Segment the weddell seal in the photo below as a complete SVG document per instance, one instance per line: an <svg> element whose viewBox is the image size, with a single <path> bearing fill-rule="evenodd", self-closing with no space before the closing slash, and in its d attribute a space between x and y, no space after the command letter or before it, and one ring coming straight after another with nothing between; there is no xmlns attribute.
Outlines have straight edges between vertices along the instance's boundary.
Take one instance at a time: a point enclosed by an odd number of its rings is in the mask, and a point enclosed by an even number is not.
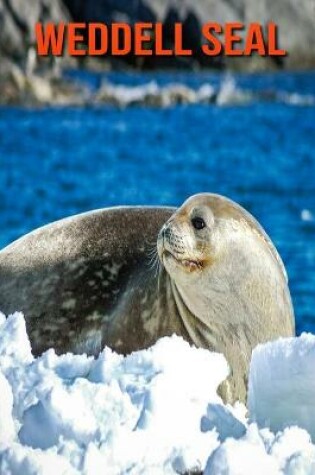
<svg viewBox="0 0 315 475"><path fill-rule="evenodd" d="M38 354L52 346L59 353L69 351L97 355L106 345L121 353L127 353L148 347L160 337L176 333L194 345L223 353L230 364L231 374L221 393L226 401L245 400L248 368L252 349L259 343L294 334L294 316L284 266L273 244L256 220L240 206L225 197L206 193L192 196L179 209L159 207L124 207L99 210L68 218L41 228L23 237L0 252L0 310L8 315L17 310L25 313L27 328L34 353Z"/></svg>

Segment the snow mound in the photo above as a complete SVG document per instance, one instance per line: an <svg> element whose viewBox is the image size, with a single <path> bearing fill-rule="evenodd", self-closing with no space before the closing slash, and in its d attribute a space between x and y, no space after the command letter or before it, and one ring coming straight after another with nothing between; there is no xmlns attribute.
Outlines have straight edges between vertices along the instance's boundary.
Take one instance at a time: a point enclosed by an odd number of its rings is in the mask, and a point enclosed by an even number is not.
<svg viewBox="0 0 315 475"><path fill-rule="evenodd" d="M182 339L175 336L161 339L150 349L136 352L126 357L116 354L106 347L97 359L83 355L67 354L58 356L51 349L38 358L32 356L23 314L17 313L6 318L0 313L0 475L35 475L74 474L95 475L203 473L209 475L285 474L289 475L310 474L315 472L315 448L307 431L292 424L306 428L312 435L315 425L313 420L315 337L308 335L260 346L254 352L251 366L249 389L249 420L245 406L239 403L234 406L224 405L217 394L217 386L228 376L229 368L223 355L192 347Z"/></svg>
<svg viewBox="0 0 315 475"><path fill-rule="evenodd" d="M253 419L261 426L266 426L275 432L283 429L289 425L297 425L306 429L315 441L315 409L314 405L315 387L315 336L303 333L299 338L280 339L275 343L268 343L264 345L258 345L254 351L252 357L250 372L248 401L249 409Z"/></svg>

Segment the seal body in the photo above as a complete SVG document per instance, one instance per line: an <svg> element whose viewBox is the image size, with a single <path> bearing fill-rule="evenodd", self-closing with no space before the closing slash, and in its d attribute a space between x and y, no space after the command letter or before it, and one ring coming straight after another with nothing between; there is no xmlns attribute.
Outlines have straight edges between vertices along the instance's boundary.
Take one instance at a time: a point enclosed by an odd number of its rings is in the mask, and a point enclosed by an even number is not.
<svg viewBox="0 0 315 475"><path fill-rule="evenodd" d="M24 313L34 354L39 354L52 346L58 354L69 351L77 353L85 352L96 355L106 345L124 353L147 346L159 336L158 323L150 319L152 311L157 312L157 307L161 306L161 315L167 319L166 296L155 299L159 294L157 271L152 260L152 249L156 247L156 241L159 230L175 210L166 208L125 207L99 210L68 218L43 227L21 238L0 252L0 309L7 315L17 310ZM173 334L173 326L167 334Z"/></svg>
<svg viewBox="0 0 315 475"><path fill-rule="evenodd" d="M252 349L259 343L294 334L294 318L286 274L280 257L266 234L252 216L235 203L219 195L201 194L190 198L180 209L133 207L104 209L72 217L41 228L15 242L0 252L0 310L7 314L19 310L24 312L34 353L38 354L52 346L59 353L69 351L96 355L106 344L121 354L148 347L161 337L176 333L195 345L224 353L231 367L231 376L221 389L221 393L226 401L245 400L248 369Z"/></svg>

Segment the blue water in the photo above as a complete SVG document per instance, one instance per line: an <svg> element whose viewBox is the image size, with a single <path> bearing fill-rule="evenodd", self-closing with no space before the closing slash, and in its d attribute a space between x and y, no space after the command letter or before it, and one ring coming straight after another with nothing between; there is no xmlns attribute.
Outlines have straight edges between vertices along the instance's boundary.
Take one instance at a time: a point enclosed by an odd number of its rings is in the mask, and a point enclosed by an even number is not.
<svg viewBox="0 0 315 475"><path fill-rule="evenodd" d="M124 110L108 107L24 109L20 108L0 108L0 214L1 222L0 247L38 226L65 216L95 208L121 204L179 205L190 195L204 190L224 194L239 202L259 219L277 246L287 268L294 301L298 331L315 331L315 218L306 221L300 216L304 209L315 216L315 107L285 104L275 101L257 101L241 106L190 105L159 109L140 107L131 107ZM315 96L315 73L283 74L240 76L236 78L238 87L254 91L282 91ZM220 75L200 74L112 74L106 78L113 82L133 85L146 83L154 78L161 85L177 80L196 88L207 81L217 86L222 79ZM94 89L102 79L98 74L75 73L77 78Z"/></svg>

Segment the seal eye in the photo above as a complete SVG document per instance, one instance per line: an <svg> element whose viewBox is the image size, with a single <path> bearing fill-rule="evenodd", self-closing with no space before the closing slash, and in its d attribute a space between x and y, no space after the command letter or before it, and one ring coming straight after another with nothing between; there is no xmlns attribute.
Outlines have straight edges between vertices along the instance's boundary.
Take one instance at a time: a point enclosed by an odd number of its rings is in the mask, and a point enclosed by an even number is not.
<svg viewBox="0 0 315 475"><path fill-rule="evenodd" d="M200 230L206 227L205 221L201 218L200 217L196 217L194 218L191 220L193 226L196 230Z"/></svg>

